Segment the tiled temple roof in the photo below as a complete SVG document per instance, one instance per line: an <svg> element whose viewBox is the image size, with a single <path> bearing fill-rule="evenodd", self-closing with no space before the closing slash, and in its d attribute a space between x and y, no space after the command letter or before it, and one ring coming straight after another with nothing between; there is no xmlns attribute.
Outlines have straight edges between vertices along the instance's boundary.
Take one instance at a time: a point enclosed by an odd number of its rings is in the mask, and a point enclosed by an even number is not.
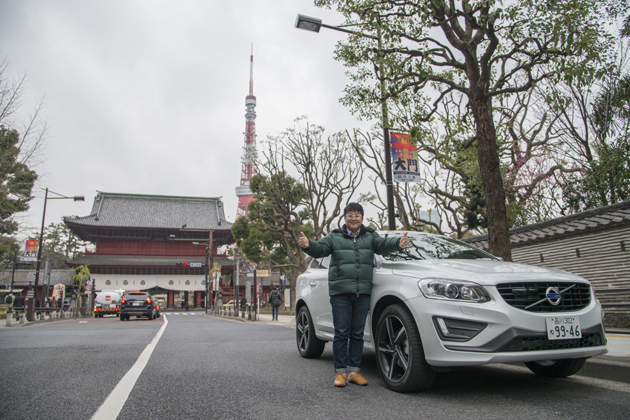
<svg viewBox="0 0 630 420"><path fill-rule="evenodd" d="M188 229L211 230L229 230L233 224L225 219L224 207L221 198L189 197L114 193L97 192L90 215L79 217L65 217L64 222L84 226L95 227L180 229L184 226Z"/></svg>
<svg viewBox="0 0 630 420"><path fill-rule="evenodd" d="M630 200L594 209L579 213L546 221L514 228L510 230L510 240L512 248L532 244L591 232L616 228L630 223ZM488 234L464 239L464 241L483 249L488 249Z"/></svg>

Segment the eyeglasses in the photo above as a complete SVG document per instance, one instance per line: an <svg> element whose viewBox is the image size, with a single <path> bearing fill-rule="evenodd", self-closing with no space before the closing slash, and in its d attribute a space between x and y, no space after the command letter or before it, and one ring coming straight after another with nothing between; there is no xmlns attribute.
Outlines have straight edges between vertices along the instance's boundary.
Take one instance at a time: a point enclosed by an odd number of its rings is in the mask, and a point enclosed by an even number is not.
<svg viewBox="0 0 630 420"><path fill-rule="evenodd" d="M362 218L362 215L360 214L347 214L344 216L348 219L357 219Z"/></svg>

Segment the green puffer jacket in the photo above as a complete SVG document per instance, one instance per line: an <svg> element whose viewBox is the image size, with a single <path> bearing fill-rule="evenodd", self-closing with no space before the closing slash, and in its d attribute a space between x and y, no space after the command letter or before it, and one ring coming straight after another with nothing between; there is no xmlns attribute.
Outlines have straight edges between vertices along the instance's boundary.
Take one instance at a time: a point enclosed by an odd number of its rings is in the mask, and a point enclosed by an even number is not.
<svg viewBox="0 0 630 420"><path fill-rule="evenodd" d="M341 229L336 229L332 231L325 237L316 242L309 240L309 248L302 250L313 258L320 258L331 255L331 259L328 273L329 289L329 296L344 294L371 294L372 287L374 254L384 255L399 250L398 243L402 237L390 238L382 238L372 229L362 225L358 237L354 238L346 234L346 225Z"/></svg>

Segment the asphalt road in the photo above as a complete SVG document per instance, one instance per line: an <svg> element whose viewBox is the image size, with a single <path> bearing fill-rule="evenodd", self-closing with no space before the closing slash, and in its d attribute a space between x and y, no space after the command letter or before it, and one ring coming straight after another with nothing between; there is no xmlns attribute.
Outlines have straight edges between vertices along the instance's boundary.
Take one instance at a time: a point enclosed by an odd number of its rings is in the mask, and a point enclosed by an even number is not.
<svg viewBox="0 0 630 420"><path fill-rule="evenodd" d="M630 384L582 377L551 380L535 376L526 368L510 365L484 366L440 374L431 390L415 394L398 394L388 390L380 380L373 354L366 353L362 370L370 384L366 388L350 384L344 388L333 387L332 351L329 343L321 358L308 360L300 357L296 349L294 325L244 322L192 314L166 314L168 322L156 343L156 336L164 325L164 316L159 320L134 319L122 323L115 317L75 319L20 328L0 328L0 419L92 419L111 393L118 392L109 401L121 406L118 416L114 411L99 411L100 418L137 419L337 419L355 418L376 419L395 418L432 419L627 419L630 412ZM128 382L134 372L138 374L135 383ZM121 391L125 384L130 388L128 395Z"/></svg>

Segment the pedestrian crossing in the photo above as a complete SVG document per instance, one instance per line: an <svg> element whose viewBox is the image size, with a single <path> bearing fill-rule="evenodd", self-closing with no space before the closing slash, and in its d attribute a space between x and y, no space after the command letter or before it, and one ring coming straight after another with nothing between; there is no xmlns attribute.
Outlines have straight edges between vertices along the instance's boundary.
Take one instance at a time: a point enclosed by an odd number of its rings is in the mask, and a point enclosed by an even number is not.
<svg viewBox="0 0 630 420"><path fill-rule="evenodd" d="M169 316L173 315L177 315L190 316L197 316L202 314L199 314L188 312L179 313L175 312L169 312L164 314Z"/></svg>

